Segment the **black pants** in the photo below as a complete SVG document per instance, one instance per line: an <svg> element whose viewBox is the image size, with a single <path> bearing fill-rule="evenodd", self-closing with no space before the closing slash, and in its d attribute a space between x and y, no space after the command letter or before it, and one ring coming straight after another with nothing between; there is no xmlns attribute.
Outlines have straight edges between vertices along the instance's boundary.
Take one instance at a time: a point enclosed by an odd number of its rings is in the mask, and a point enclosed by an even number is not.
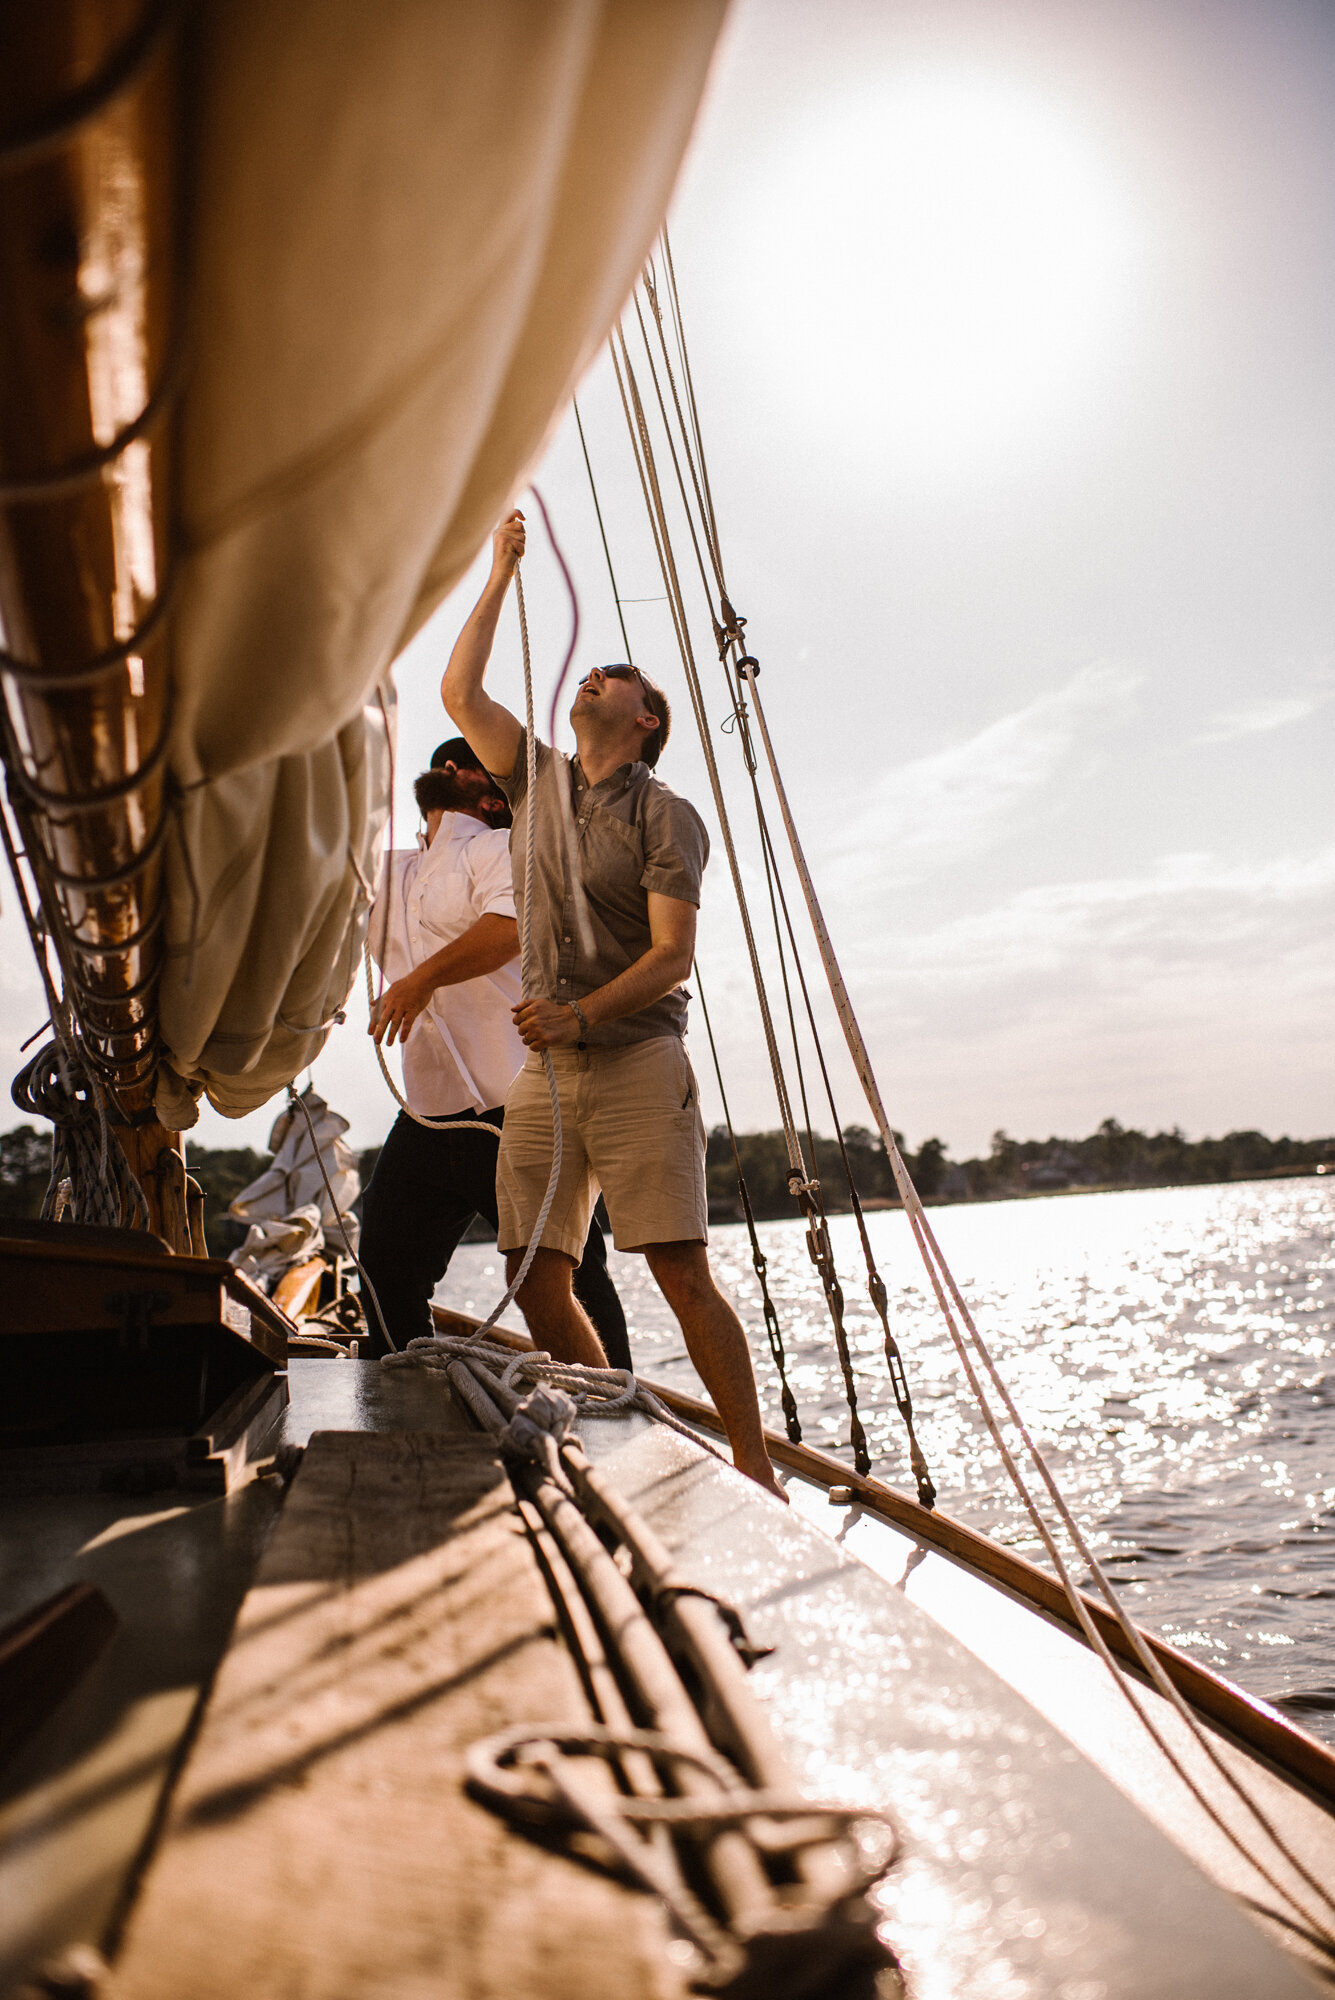
<svg viewBox="0 0 1335 2000"><path fill-rule="evenodd" d="M456 1248L476 1214L497 1226L495 1183L498 1141L488 1133L425 1128L401 1112L390 1130L365 1195L359 1254L376 1292L390 1334L399 1347L434 1331L429 1302ZM605 1240L596 1213L573 1281L575 1294L595 1326L612 1367L632 1367L625 1316L608 1270ZM387 1351L375 1315L367 1301L371 1354ZM498 1109L465 1116L500 1125L504 1113Z"/></svg>

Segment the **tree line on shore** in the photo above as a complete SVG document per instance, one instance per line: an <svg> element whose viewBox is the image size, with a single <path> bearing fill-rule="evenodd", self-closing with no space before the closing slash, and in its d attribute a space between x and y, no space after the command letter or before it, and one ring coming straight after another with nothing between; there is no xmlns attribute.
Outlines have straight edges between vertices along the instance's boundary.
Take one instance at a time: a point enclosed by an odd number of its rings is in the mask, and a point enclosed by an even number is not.
<svg viewBox="0 0 1335 2000"><path fill-rule="evenodd" d="M1335 1138L1311 1140L1273 1139L1251 1129L1191 1142L1179 1128L1149 1135L1108 1118L1089 1137L1016 1140L1003 1130L994 1131L988 1155L954 1161L940 1138L928 1138L915 1152L895 1135L920 1196L927 1202L992 1200L1077 1189L1171 1186L1242 1180L1335 1168ZM737 1182L738 1160L756 1217L774 1220L794 1212L783 1133L776 1131L736 1135L737 1161L727 1127L715 1127L707 1140L707 1177L712 1216L742 1215ZM843 1131L843 1150L833 1138L814 1136L815 1167L827 1211L850 1209L849 1177L863 1203L880 1206L897 1202L889 1161L878 1135L858 1125Z"/></svg>
<svg viewBox="0 0 1335 2000"><path fill-rule="evenodd" d="M988 1155L956 1161L939 1138L928 1138L914 1152L895 1134L918 1189L925 1201L979 1201L1074 1189L1191 1185L1335 1170L1335 1138L1310 1140L1273 1139L1250 1129L1190 1142L1178 1128L1150 1135L1108 1118L1085 1139L1016 1140L1004 1131L994 1132ZM849 1174L864 1204L884 1206L896 1200L889 1163L878 1135L853 1124L843 1132L843 1154L836 1139L815 1135L815 1169L826 1208L832 1212L850 1209ZM211 1149L188 1146L188 1170L204 1190L206 1231L213 1253L227 1253L244 1235L243 1226L225 1215L227 1204L268 1166L268 1156L251 1148ZM50 1172L50 1133L23 1125L0 1135L0 1214L34 1217L39 1213ZM780 1131L737 1134L737 1153L756 1219L779 1220L797 1212L788 1187L788 1158ZM706 1164L710 1214L716 1222L743 1218L733 1146L726 1127L716 1127L708 1134ZM364 1187L380 1150L364 1150L360 1163Z"/></svg>

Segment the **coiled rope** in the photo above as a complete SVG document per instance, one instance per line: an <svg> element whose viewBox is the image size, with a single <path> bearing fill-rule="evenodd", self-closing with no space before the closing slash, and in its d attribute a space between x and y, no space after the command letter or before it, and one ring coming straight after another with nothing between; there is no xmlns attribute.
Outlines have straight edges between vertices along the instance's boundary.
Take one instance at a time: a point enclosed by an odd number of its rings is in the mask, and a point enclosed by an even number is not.
<svg viewBox="0 0 1335 2000"><path fill-rule="evenodd" d="M52 1169L41 1212L42 1219L58 1220L62 1185L68 1183L70 1220L116 1228L149 1228L149 1213L144 1194L109 1120L104 1092L95 1074L83 1062L66 1008L63 1033L42 1045L14 1079L10 1093L18 1110L52 1121Z"/></svg>
<svg viewBox="0 0 1335 2000"><path fill-rule="evenodd" d="M384 1366L414 1365L445 1376L455 1363L463 1362L487 1391L501 1390L506 1398L541 1385L561 1391L572 1398L580 1418L609 1418L636 1411L673 1430L724 1463L728 1462L707 1440L676 1417L656 1395L629 1370L561 1363L544 1351L514 1350L486 1337L487 1324L467 1335L438 1335L416 1339L400 1352L384 1357Z"/></svg>

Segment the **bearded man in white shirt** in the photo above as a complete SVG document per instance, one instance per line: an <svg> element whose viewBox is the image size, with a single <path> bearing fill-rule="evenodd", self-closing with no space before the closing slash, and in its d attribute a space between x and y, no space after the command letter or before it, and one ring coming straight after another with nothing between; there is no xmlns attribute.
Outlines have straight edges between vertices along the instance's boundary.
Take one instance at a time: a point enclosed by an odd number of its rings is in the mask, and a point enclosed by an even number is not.
<svg viewBox="0 0 1335 2000"><path fill-rule="evenodd" d="M440 745L414 789L427 828L416 849L395 851L370 918L370 948L388 983L368 1028L380 1044L401 1043L406 1101L420 1117L461 1121L453 1129L425 1126L401 1111L382 1149L365 1197L360 1253L396 1346L433 1332L429 1303L456 1247L476 1215L497 1226L495 1183L498 1140L469 1125L501 1123L505 1096L526 1055L512 1018L521 990L508 829L509 804L461 737ZM574 1284L614 1366L631 1367L625 1319L607 1270L606 1246L595 1216ZM371 1351L387 1351L372 1312Z"/></svg>

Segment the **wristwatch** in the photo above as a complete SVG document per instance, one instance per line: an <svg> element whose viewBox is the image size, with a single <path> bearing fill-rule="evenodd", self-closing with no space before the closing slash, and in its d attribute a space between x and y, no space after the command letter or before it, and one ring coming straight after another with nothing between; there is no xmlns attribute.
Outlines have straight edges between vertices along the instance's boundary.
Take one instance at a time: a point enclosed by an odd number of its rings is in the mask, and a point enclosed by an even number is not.
<svg viewBox="0 0 1335 2000"><path fill-rule="evenodd" d="M570 1007L576 1018L580 1031L580 1038L576 1045L579 1049L584 1049L587 1045L587 1038L589 1031L589 1025L580 1002L571 998L566 1004Z"/></svg>

